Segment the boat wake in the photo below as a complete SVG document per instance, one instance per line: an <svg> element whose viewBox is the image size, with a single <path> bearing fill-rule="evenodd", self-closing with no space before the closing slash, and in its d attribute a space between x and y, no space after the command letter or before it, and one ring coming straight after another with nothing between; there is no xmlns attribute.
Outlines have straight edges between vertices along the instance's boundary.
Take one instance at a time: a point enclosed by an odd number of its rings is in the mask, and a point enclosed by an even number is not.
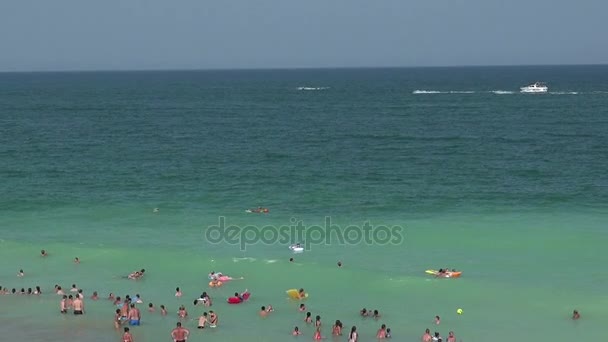
<svg viewBox="0 0 608 342"><path fill-rule="evenodd" d="M502 95L523 94L519 91L500 90L482 91L469 91L461 90L463 91L455 90L446 91L432 90L413 90L412 94L420 95L421 94L489 94ZM578 95L583 93L575 91L558 91L556 92L547 92L547 94L558 95ZM608 93L604 91L594 91L589 94L604 94Z"/></svg>
<svg viewBox="0 0 608 342"><path fill-rule="evenodd" d="M417 90L413 91L413 94L472 94L476 92L474 91L444 91L426 90Z"/></svg>

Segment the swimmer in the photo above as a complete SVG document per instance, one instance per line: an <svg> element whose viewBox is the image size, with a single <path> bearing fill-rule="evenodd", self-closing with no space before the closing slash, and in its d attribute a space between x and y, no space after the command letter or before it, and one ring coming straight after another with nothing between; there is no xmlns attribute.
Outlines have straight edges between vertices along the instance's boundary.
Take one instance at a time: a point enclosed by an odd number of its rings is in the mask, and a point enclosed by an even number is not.
<svg viewBox="0 0 608 342"><path fill-rule="evenodd" d="M293 263L294 262L294 258L292 256L289 260L289 262Z"/></svg>
<svg viewBox="0 0 608 342"><path fill-rule="evenodd" d="M378 310L373 310L373 312L372 317L376 319L380 318L382 316L380 315Z"/></svg>
<svg viewBox="0 0 608 342"><path fill-rule="evenodd" d="M121 310L122 319L125 320L127 319L129 310L129 300L130 299L126 298L125 299L119 306Z"/></svg>
<svg viewBox="0 0 608 342"><path fill-rule="evenodd" d="M437 342L443 341L442 340L442 339L439 333L440 332L435 332L433 338L432 336L432 341Z"/></svg>
<svg viewBox="0 0 608 342"><path fill-rule="evenodd" d="M43 293L42 292L40 288L40 286L36 286L34 293L35 295L39 295Z"/></svg>
<svg viewBox="0 0 608 342"><path fill-rule="evenodd" d="M207 312L205 312L199 317L198 324L197 328L200 329L204 329L206 324L208 323L207 314Z"/></svg>
<svg viewBox="0 0 608 342"><path fill-rule="evenodd" d="M580 315L578 311L579 310L574 310L572 315L572 319L575 320L576 320L580 319Z"/></svg>
<svg viewBox="0 0 608 342"><path fill-rule="evenodd" d="M114 301L115 299L115 295L113 293L109 293L108 300L110 300Z"/></svg>
<svg viewBox="0 0 608 342"><path fill-rule="evenodd" d="M79 264L80 262L79 258L77 257L75 257L74 262L75 264Z"/></svg>
<svg viewBox="0 0 608 342"><path fill-rule="evenodd" d="M17 274L18 277L24 277L25 275L23 270L21 268Z"/></svg>
<svg viewBox="0 0 608 342"><path fill-rule="evenodd" d="M348 342L357 342L358 340L358 335L356 326L352 326L351 330L349 334L349 337Z"/></svg>
<svg viewBox="0 0 608 342"><path fill-rule="evenodd" d="M392 329L388 328L387 327L385 337L387 338L391 338L391 330Z"/></svg>
<svg viewBox="0 0 608 342"><path fill-rule="evenodd" d="M133 339L128 327L125 327L124 329L124 333L122 338L123 342L133 342Z"/></svg>
<svg viewBox="0 0 608 342"><path fill-rule="evenodd" d="M297 326L295 327L294 328L294 329L292 333L293 336L297 336L302 334L302 333Z"/></svg>
<svg viewBox="0 0 608 342"><path fill-rule="evenodd" d="M180 306L177 313L179 318L186 318L188 315L188 313L185 307L183 306L184 305Z"/></svg>
<svg viewBox="0 0 608 342"><path fill-rule="evenodd" d="M341 336L342 334L342 324L340 320L336 320L333 326L332 327L332 335L337 336Z"/></svg>
<svg viewBox="0 0 608 342"><path fill-rule="evenodd" d="M386 325L384 324L382 324L380 328L377 332L376 338L381 339L387 338L386 337Z"/></svg>
<svg viewBox="0 0 608 342"><path fill-rule="evenodd" d="M166 316L167 315L167 311L164 305L160 305L161 313L162 316Z"/></svg>
<svg viewBox="0 0 608 342"><path fill-rule="evenodd" d="M116 329L119 329L123 321L122 322L122 317L120 309L116 309L115 312L114 321L114 325Z"/></svg>
<svg viewBox="0 0 608 342"><path fill-rule="evenodd" d="M149 303L148 308L148 312L152 313L155 312L155 308L153 304L154 303Z"/></svg>
<svg viewBox="0 0 608 342"><path fill-rule="evenodd" d="M323 339L323 338L320 331L320 327L317 327L313 337L314 340L319 340Z"/></svg>
<svg viewBox="0 0 608 342"><path fill-rule="evenodd" d="M134 301L135 303L139 304L143 303L143 301L140 296L139 294L136 294Z"/></svg>
<svg viewBox="0 0 608 342"><path fill-rule="evenodd" d="M27 294L30 295L31 295L33 291L32 292L32 288L28 288L27 290Z"/></svg>
<svg viewBox="0 0 608 342"><path fill-rule="evenodd" d="M260 311L259 314L261 317L265 317L267 316L269 312L265 306L262 306Z"/></svg>
<svg viewBox="0 0 608 342"><path fill-rule="evenodd" d="M341 261L338 261L337 264L338 267L341 268L343 264L342 263Z"/></svg>
<svg viewBox="0 0 608 342"><path fill-rule="evenodd" d="M360 310L360 316L367 317L369 314L368 310L365 308L364 308Z"/></svg>
<svg viewBox="0 0 608 342"><path fill-rule="evenodd" d="M134 326L139 326L140 324L141 315L140 310L136 308L135 304L130 304L130 309L128 313L128 317L129 325Z"/></svg>
<svg viewBox="0 0 608 342"><path fill-rule="evenodd" d="M171 331L171 338L172 336L174 342L186 342L190 333L188 329L183 328L181 322L177 322L176 327L176 328Z"/></svg>
<svg viewBox="0 0 608 342"><path fill-rule="evenodd" d="M155 213L159 212L159 208L154 208L153 211Z"/></svg>
<svg viewBox="0 0 608 342"><path fill-rule="evenodd" d="M306 308L304 304L300 304L299 309L300 312L302 312L306 311Z"/></svg>
<svg viewBox="0 0 608 342"><path fill-rule="evenodd" d="M306 294L303 288L300 288L299 293L299 298L301 299L306 298Z"/></svg>
<svg viewBox="0 0 608 342"><path fill-rule="evenodd" d="M432 337L430 333L430 329L427 328L421 339L422 341L423 342L430 342L432 339Z"/></svg>
<svg viewBox="0 0 608 342"><path fill-rule="evenodd" d="M97 300L99 299L97 291L94 291L91 297L89 298L92 300Z"/></svg>
<svg viewBox="0 0 608 342"><path fill-rule="evenodd" d="M47 257L48 255L48 254L45 250L41 250L41 256L43 257Z"/></svg>
<svg viewBox="0 0 608 342"><path fill-rule="evenodd" d="M78 288L77 288L76 284L72 284L72 289L71 287L70 292L78 292Z"/></svg>
<svg viewBox="0 0 608 342"><path fill-rule="evenodd" d="M434 321L436 325L439 325L440 323L440 318L439 316L435 316L435 317Z"/></svg>
<svg viewBox="0 0 608 342"><path fill-rule="evenodd" d="M142 270L133 272L127 276L128 279L135 280L139 279L144 276L145 270L146 269L140 269Z"/></svg>
<svg viewBox="0 0 608 342"><path fill-rule="evenodd" d="M448 335L447 342L456 342L456 337L454 336L454 332L452 331L450 331Z"/></svg>
<svg viewBox="0 0 608 342"><path fill-rule="evenodd" d="M61 286L57 286L56 290L56 294L59 295L63 295L65 294L64 291L63 291Z"/></svg>
<svg viewBox="0 0 608 342"><path fill-rule="evenodd" d="M72 304L73 308L73 314L76 315L80 315L84 314L84 301L78 297L77 297L73 300Z"/></svg>
<svg viewBox="0 0 608 342"><path fill-rule="evenodd" d="M176 290L175 297L181 297L182 295L182 293L179 287L177 287Z"/></svg>
<svg viewBox="0 0 608 342"><path fill-rule="evenodd" d="M60 302L60 313L65 314L67 313L67 302L68 298L67 295L63 295L63 296Z"/></svg>
<svg viewBox="0 0 608 342"><path fill-rule="evenodd" d="M312 323L312 321L311 312L307 312L305 317L304 322L308 324Z"/></svg>
<svg viewBox="0 0 608 342"><path fill-rule="evenodd" d="M321 318L318 314L315 319L315 327L320 328L322 324L321 322Z"/></svg>
<svg viewBox="0 0 608 342"><path fill-rule="evenodd" d="M219 319L217 314L213 311L209 311L210 321L210 327L213 328L217 327L218 323L219 323Z"/></svg>

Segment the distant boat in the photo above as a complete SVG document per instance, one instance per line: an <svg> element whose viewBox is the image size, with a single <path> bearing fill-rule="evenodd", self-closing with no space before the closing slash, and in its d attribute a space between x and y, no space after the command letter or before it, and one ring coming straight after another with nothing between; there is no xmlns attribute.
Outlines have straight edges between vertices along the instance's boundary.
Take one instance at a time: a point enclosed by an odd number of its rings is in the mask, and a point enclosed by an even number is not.
<svg viewBox="0 0 608 342"><path fill-rule="evenodd" d="M543 83L539 82L537 82L530 85L524 87L520 87L521 93L545 93L548 91L548 87Z"/></svg>

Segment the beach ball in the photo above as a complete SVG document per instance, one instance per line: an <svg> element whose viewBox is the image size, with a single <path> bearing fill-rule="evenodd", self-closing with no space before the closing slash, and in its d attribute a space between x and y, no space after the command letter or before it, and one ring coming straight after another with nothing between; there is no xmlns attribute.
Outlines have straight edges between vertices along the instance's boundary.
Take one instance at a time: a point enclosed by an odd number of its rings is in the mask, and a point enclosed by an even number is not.
<svg viewBox="0 0 608 342"><path fill-rule="evenodd" d="M458 308L456 312L458 312L456 313L460 315L463 314L463 310L460 308L459 309Z"/></svg>

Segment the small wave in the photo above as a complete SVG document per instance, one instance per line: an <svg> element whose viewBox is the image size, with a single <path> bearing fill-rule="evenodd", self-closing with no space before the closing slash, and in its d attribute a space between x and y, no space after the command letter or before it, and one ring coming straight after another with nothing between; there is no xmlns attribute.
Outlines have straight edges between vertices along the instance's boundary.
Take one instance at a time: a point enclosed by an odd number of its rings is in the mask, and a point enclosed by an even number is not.
<svg viewBox="0 0 608 342"><path fill-rule="evenodd" d="M549 92L549 94L558 95L576 95L580 93L572 91L571 91L569 92Z"/></svg>
<svg viewBox="0 0 608 342"><path fill-rule="evenodd" d="M299 87L296 89L300 90L309 91L313 91L326 90L330 88L331 87Z"/></svg>
<svg viewBox="0 0 608 342"><path fill-rule="evenodd" d="M608 94L608 91L594 91L591 93L596 94Z"/></svg>
<svg viewBox="0 0 608 342"><path fill-rule="evenodd" d="M233 262L238 263L236 262L245 261L253 262L257 259L249 257L248 257L245 257L241 258L233 258Z"/></svg>
<svg viewBox="0 0 608 342"><path fill-rule="evenodd" d="M514 94L514 92L513 91L499 90L495 90L490 92L498 95Z"/></svg>
<svg viewBox="0 0 608 342"><path fill-rule="evenodd" d="M274 259L270 259L268 260L264 260L265 263L268 264L276 263L278 260Z"/></svg>

